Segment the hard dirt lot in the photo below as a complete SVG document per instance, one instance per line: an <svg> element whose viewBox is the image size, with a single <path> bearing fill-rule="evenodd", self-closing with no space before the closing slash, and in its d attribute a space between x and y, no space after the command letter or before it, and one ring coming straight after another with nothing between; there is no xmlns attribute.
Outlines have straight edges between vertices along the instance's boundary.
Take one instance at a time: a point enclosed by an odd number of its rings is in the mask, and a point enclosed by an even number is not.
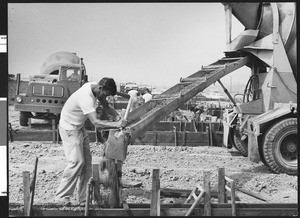
<svg viewBox="0 0 300 218"><path fill-rule="evenodd" d="M211 175L211 184L212 190L217 190L217 180L218 168L224 167L226 176L236 180L236 186L250 191L260 195L267 200L268 203L298 203L298 177L285 174L273 174L261 162L257 163L250 162L244 157L239 154L236 150L219 147L174 147L138 145L134 146L130 145L128 148L128 154L123 166L123 180L130 182L142 182L141 188L123 188L123 198L129 203L150 203L150 199L152 183L152 169L158 168L160 171L160 184L161 188L181 189L192 189L198 184L203 184L203 171L209 171ZM67 163L65 159L63 149L61 144L55 144L48 142L35 141L31 142L23 141L9 142L9 203L23 203L22 171L31 171L31 179L34 167L35 157L39 157L38 166L37 177L34 203L38 204L43 203L52 203L64 169ZM93 163L98 163L100 157L103 151L101 144L91 143L91 148L93 159ZM264 202L238 191L236 192L242 203L262 203ZM9 120L12 124L13 128L21 130L25 128L18 128L18 115L10 105L9 112ZM185 198L167 198L161 195L162 203L175 203L184 202ZM33 129L45 128L45 122L33 120L34 124ZM71 200L77 204L76 194Z"/></svg>

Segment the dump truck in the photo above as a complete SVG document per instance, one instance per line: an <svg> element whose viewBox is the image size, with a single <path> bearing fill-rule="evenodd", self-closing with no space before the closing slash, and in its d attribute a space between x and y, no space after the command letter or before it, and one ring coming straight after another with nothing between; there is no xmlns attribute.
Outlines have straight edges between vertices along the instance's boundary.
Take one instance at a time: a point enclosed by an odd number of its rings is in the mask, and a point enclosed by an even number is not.
<svg viewBox="0 0 300 218"><path fill-rule="evenodd" d="M181 78L179 83L160 94L155 96L149 101L129 113L127 119L128 125L123 132L129 137L128 143L132 143L136 139L141 137L143 133L176 109L182 104L186 102L212 84L218 82L233 104L233 110L228 110L224 115L224 125L223 144L228 148L235 147L251 161L257 162L261 160L273 173L285 173L293 175L297 175L297 85L296 80L297 76L296 43L296 3L270 3L266 2L248 3L223 3L225 9L226 31L226 38L227 50L223 52L225 56L209 65L203 66L200 70L185 78ZM244 66L251 68L251 75L243 94L243 102L238 104L221 82L221 78ZM233 40L231 40L232 14L244 25L245 30ZM124 155L118 160L123 160Z"/></svg>
<svg viewBox="0 0 300 218"><path fill-rule="evenodd" d="M19 86L20 88L20 74L17 74L17 84L14 108L16 111L20 111L20 117L19 121L21 126L28 126L28 118L43 119L47 120L52 119L58 121L59 116L63 106L69 96L82 86L88 79L85 66L83 62L83 58L79 58L75 53L63 51L59 51L49 56L43 63L39 74L30 76L26 93L20 93Z"/></svg>

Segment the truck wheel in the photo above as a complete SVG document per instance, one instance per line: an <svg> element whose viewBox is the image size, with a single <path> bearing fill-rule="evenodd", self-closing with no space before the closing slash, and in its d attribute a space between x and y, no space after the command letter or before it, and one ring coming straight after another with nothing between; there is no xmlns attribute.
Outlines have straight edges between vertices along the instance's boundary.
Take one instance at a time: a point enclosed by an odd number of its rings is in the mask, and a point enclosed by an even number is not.
<svg viewBox="0 0 300 218"><path fill-rule="evenodd" d="M289 118L280 121L271 127L266 133L264 138L263 149L263 153L266 164L272 172L277 173L285 173L293 175L298 175L297 162L297 153L298 155L297 146L298 148L297 139L297 118Z"/></svg>
<svg viewBox="0 0 300 218"><path fill-rule="evenodd" d="M22 111L20 112L20 116L19 120L20 126L28 126L28 119L31 117L31 113L30 112L26 112Z"/></svg>
<svg viewBox="0 0 300 218"><path fill-rule="evenodd" d="M244 157L247 157L248 155L248 144L246 140L241 140L241 137L238 131L236 130L234 130L233 138L234 146Z"/></svg>

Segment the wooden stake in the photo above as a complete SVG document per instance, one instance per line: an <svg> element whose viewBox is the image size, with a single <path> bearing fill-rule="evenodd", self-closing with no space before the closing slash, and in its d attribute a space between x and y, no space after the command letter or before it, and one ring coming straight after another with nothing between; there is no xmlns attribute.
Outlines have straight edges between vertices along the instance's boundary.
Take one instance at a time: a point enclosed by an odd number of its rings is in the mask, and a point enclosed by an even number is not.
<svg viewBox="0 0 300 218"><path fill-rule="evenodd" d="M100 183L99 168L99 164L93 164L92 167L93 175L93 179L95 183L93 195L93 199L95 202L99 202L100 201L99 197L100 195L100 191L99 187Z"/></svg>
<svg viewBox="0 0 300 218"><path fill-rule="evenodd" d="M205 171L203 174L204 184L204 189L206 194L204 196L204 216L211 216L211 195L210 178L210 173L209 171Z"/></svg>
<svg viewBox="0 0 300 218"><path fill-rule="evenodd" d="M28 120L28 126L30 130L32 128L31 121L32 121L30 117Z"/></svg>
<svg viewBox="0 0 300 218"><path fill-rule="evenodd" d="M210 140L210 136L209 132L210 134L209 127L210 126L206 126L206 130L208 141L207 139L208 143L208 146L212 145L211 144Z"/></svg>
<svg viewBox="0 0 300 218"><path fill-rule="evenodd" d="M150 216L160 216L160 182L159 173L159 169L153 169L152 176L152 182L151 199L150 212Z"/></svg>
<svg viewBox="0 0 300 218"><path fill-rule="evenodd" d="M157 130L156 123L153 127L154 140L154 144L156 147L157 143L157 133L156 128Z"/></svg>
<svg viewBox="0 0 300 218"><path fill-rule="evenodd" d="M212 131L212 126L210 121L209 124L209 137L210 141L209 139L210 145L211 146L213 146L213 142Z"/></svg>
<svg viewBox="0 0 300 218"><path fill-rule="evenodd" d="M57 142L56 141L56 130L55 119L52 119L52 133L53 143Z"/></svg>
<svg viewBox="0 0 300 218"><path fill-rule="evenodd" d="M192 132L198 132L196 127L195 120L193 119L191 120L192 128Z"/></svg>
<svg viewBox="0 0 300 218"><path fill-rule="evenodd" d="M227 197L225 187L225 169L223 168L219 168L218 171L218 203L227 203Z"/></svg>
<svg viewBox="0 0 300 218"><path fill-rule="evenodd" d="M109 173L108 176L108 181L110 189L109 202L110 207L112 208L116 208L121 207L121 195L120 197L122 186L121 182L122 176L122 161L116 161L115 159L107 158L107 169Z"/></svg>
<svg viewBox="0 0 300 218"><path fill-rule="evenodd" d="M59 127L59 125L57 125L56 134L56 143L59 144L60 140Z"/></svg>
<svg viewBox="0 0 300 218"><path fill-rule="evenodd" d="M38 161L38 157L36 157L35 163L35 167L33 173L33 178L31 182L30 189L30 196L28 212L28 216L32 216L32 210L34 198L35 192L36 177L37 169Z"/></svg>
<svg viewBox="0 0 300 218"><path fill-rule="evenodd" d="M183 129L184 127L183 132L183 144L181 145L185 146L186 144L186 122L184 122Z"/></svg>
<svg viewBox="0 0 300 218"><path fill-rule="evenodd" d="M90 201L91 195L90 197L91 185L91 180L90 180L87 185L86 190L86 198L85 207L85 211L84 216L88 216L89 214L89 207Z"/></svg>
<svg viewBox="0 0 300 218"><path fill-rule="evenodd" d="M235 197L235 181L233 181L233 183L232 181L230 185L231 189L231 196L232 210L232 216L236 216L236 212Z"/></svg>
<svg viewBox="0 0 300 218"><path fill-rule="evenodd" d="M28 171L24 171L23 174L23 186L24 202L24 214L25 216L29 216L28 213L29 206L30 192L30 172Z"/></svg>
<svg viewBox="0 0 300 218"><path fill-rule="evenodd" d="M174 143L176 147L178 145L177 136L177 130L176 126L173 126L174 130Z"/></svg>

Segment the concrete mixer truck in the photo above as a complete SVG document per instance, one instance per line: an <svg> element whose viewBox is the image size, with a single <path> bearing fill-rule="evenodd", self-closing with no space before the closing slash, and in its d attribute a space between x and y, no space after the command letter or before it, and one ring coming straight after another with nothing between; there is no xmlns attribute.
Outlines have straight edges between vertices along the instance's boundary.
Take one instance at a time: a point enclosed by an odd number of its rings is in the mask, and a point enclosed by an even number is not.
<svg viewBox="0 0 300 218"><path fill-rule="evenodd" d="M233 101L235 106L233 111L227 111L224 122L224 144L229 147L233 146L252 161L257 162L261 160L272 172L279 173L297 174L297 158L298 154L297 133L297 55L296 45L297 41L296 30L296 2L282 3L223 3L225 8L227 32L227 41L228 54L238 51L244 53L250 57L250 61L246 64L251 70L251 76L247 84L243 94L243 103L237 104ZM231 40L231 32L232 14L245 26L245 31L233 40Z"/></svg>
<svg viewBox="0 0 300 218"><path fill-rule="evenodd" d="M261 160L269 169L275 173L297 174L297 158L298 154L297 135L297 85L296 80L297 76L296 43L296 3L223 3L225 7L226 29L226 41L228 49L224 52L225 56L209 65L203 67L198 71L186 78L181 78L179 83L160 94L155 96L149 101L129 113L127 119L129 124L126 128L126 133L130 137L129 143L140 137L143 133L180 106L212 84L217 82L221 85L233 104L233 110L225 112L224 125L223 143L227 148L235 147L251 161L257 162ZM237 104L234 97L227 90L221 82L221 78L244 66L248 66L251 70L251 76L245 88L243 95L243 103ZM245 30L233 40L231 40L232 14L245 26Z"/></svg>
<svg viewBox="0 0 300 218"><path fill-rule="evenodd" d="M53 119L57 120L63 106L69 96L73 93L87 81L87 78L85 66L83 62L83 58L80 58L74 53L62 51L61 52L57 52L49 56L42 65L40 74L32 76L30 76L26 93L19 93L20 81L20 74L17 75L17 82L16 95L14 107L16 111L20 111L20 126L27 126L28 120L29 118L44 119Z"/></svg>

